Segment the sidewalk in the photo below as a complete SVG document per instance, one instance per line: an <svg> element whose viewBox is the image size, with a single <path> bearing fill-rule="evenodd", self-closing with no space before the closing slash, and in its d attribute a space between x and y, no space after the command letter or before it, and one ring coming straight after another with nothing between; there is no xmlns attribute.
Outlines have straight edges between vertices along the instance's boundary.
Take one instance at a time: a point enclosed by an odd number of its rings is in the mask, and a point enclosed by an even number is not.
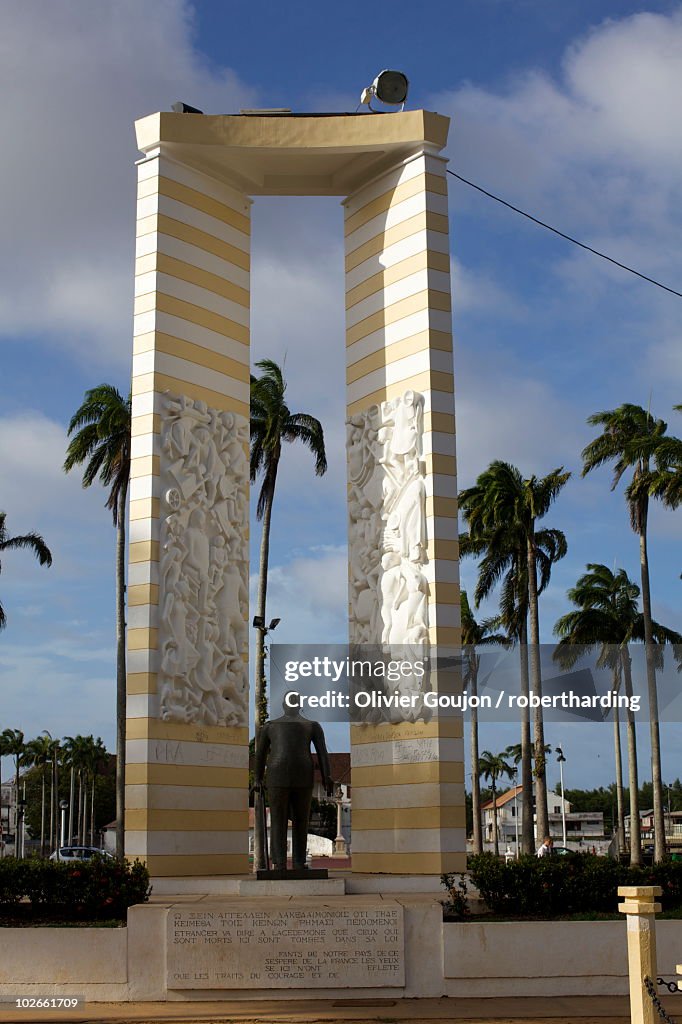
<svg viewBox="0 0 682 1024"><path fill-rule="evenodd" d="M508 1024L522 1020L529 1024L540 1024L551 1019L552 1024L630 1024L629 1003L627 997L557 997L550 1000L545 998L404 1000L364 999L304 1002L295 1000L249 1001L206 1001L151 1003L89 1003L75 1011L39 1010L18 1010L6 1004L0 1006L0 1021L29 1023L46 1021L95 1022L103 1024L181 1024L198 1022L216 1024L313 1024L325 1021L337 1021L345 1023L375 1021L381 1024L400 1024L403 1020L415 1024L445 1024L452 1021L466 1021L470 1024ZM674 1011L673 999L666 1001L667 1010Z"/></svg>

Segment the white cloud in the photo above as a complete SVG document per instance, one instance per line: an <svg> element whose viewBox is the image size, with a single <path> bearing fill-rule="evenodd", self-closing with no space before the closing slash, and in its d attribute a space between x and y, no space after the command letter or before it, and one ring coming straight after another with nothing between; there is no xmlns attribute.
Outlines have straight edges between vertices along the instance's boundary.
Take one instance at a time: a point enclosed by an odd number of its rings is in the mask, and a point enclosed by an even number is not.
<svg viewBox="0 0 682 1024"><path fill-rule="evenodd" d="M470 84L434 98L435 108L454 117L451 147L455 169L499 195L625 263L674 287L682 278L682 260L679 250L682 138L678 129L678 97L682 88L682 9L667 15L645 13L599 25L568 48L556 77L531 69L511 79L504 88L495 92ZM566 247L558 250L555 264L547 269L568 292L563 299L583 305L608 296L625 304L638 300L657 329L675 301L594 256ZM453 193L455 204L484 218L516 217L460 185ZM541 231L526 224L526 232Z"/></svg>
<svg viewBox="0 0 682 1024"><path fill-rule="evenodd" d="M518 464L523 473L543 474L563 463L567 469L575 469L581 447L580 433L576 425L577 415L575 407L563 399L543 380L520 376L513 371L495 372L493 367L475 364L463 369L458 376L460 385L456 400L458 431L457 440L460 487L469 486L494 458Z"/></svg>
<svg viewBox="0 0 682 1024"><path fill-rule="evenodd" d="M62 469L66 445L65 427L39 413L29 412L0 418L0 508L7 513L6 527L10 537L34 531L42 535L53 556L52 567L40 567L30 550L4 552L0 577L0 596L9 624L0 639L3 678L17 693L40 693L51 684L50 656L59 679L68 677L75 686L80 664L96 659L113 663L113 631L114 551L115 534L109 513L104 507L105 493L98 483L84 491L78 469L67 476ZM31 666L39 651L45 665L39 675L31 675ZM47 710L50 704L41 698L40 706ZM85 682L81 699L88 699ZM11 651L13 660L6 662Z"/></svg>
<svg viewBox="0 0 682 1024"><path fill-rule="evenodd" d="M490 314L492 310L496 316L503 316L509 319L517 319L527 314L524 303L505 289L485 271L474 270L467 266L458 257L452 257L451 262L451 277L454 315L457 319L469 313L482 313Z"/></svg>
<svg viewBox="0 0 682 1024"><path fill-rule="evenodd" d="M281 617L282 621L270 639L279 643L323 643L344 642L347 638L347 552L345 546L327 546L313 549L283 564L271 566L268 579L267 617ZM251 578L251 602L254 609L257 583L257 572L253 572Z"/></svg>
<svg viewBox="0 0 682 1024"><path fill-rule="evenodd" d="M0 131L6 141L0 178L2 229L0 255L4 271L0 283L0 329L5 337L34 335L99 365L124 369L130 360L132 313L132 273L134 253L135 160L137 158L132 121L182 98L209 111L227 112L254 105L257 94L228 70L212 69L194 48L190 6L181 0L119 0L114 4L88 4L75 0L46 4L36 0L22 0L5 6L0 44L0 92L6 97L0 109Z"/></svg>
<svg viewBox="0 0 682 1024"><path fill-rule="evenodd" d="M74 735L79 733L101 735L110 750L115 749L115 665L112 642L111 650L98 647L97 641L85 636L73 635L68 645L57 651L51 642L16 643L4 635L0 649L0 668L3 680L3 719L10 727L22 729L28 738L46 729L54 736Z"/></svg>

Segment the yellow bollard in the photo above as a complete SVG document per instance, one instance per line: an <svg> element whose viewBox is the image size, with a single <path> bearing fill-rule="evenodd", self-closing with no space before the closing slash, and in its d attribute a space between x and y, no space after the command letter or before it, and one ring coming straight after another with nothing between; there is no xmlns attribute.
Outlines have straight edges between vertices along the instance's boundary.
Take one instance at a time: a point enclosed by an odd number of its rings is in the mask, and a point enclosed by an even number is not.
<svg viewBox="0 0 682 1024"><path fill-rule="evenodd" d="M645 976L651 978L655 988L657 975L655 914L661 910L660 903L655 902L655 897L662 895L662 889L657 886L623 886L618 888L618 895L624 898L624 902L618 906L619 911L627 915L627 935L631 1018L632 1024L657 1024L656 1010L644 985Z"/></svg>

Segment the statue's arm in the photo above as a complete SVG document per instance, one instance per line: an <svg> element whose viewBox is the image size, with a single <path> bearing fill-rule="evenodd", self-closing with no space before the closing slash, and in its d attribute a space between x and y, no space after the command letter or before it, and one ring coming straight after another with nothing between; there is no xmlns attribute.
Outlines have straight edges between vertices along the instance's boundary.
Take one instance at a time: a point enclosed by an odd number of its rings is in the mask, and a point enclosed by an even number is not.
<svg viewBox="0 0 682 1024"><path fill-rule="evenodd" d="M270 748L271 742L268 726L267 724L262 727L258 743L256 749L254 775L255 773L255 784L260 786L263 782L268 752Z"/></svg>
<svg viewBox="0 0 682 1024"><path fill-rule="evenodd" d="M325 790L328 796L331 796L333 791L333 781L331 777L331 769L323 731L319 723L315 722L313 726L312 740L314 748L316 752Z"/></svg>

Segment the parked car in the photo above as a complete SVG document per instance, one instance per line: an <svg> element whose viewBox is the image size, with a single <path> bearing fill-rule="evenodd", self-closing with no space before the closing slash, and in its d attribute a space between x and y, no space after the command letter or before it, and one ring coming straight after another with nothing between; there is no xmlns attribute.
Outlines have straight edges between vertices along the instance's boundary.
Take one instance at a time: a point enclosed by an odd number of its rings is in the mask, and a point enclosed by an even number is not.
<svg viewBox="0 0 682 1024"><path fill-rule="evenodd" d="M54 851L50 856L50 860L69 861L80 861L89 860L96 856L101 856L106 858L113 859L111 854L106 850L94 847L84 846L66 846Z"/></svg>

